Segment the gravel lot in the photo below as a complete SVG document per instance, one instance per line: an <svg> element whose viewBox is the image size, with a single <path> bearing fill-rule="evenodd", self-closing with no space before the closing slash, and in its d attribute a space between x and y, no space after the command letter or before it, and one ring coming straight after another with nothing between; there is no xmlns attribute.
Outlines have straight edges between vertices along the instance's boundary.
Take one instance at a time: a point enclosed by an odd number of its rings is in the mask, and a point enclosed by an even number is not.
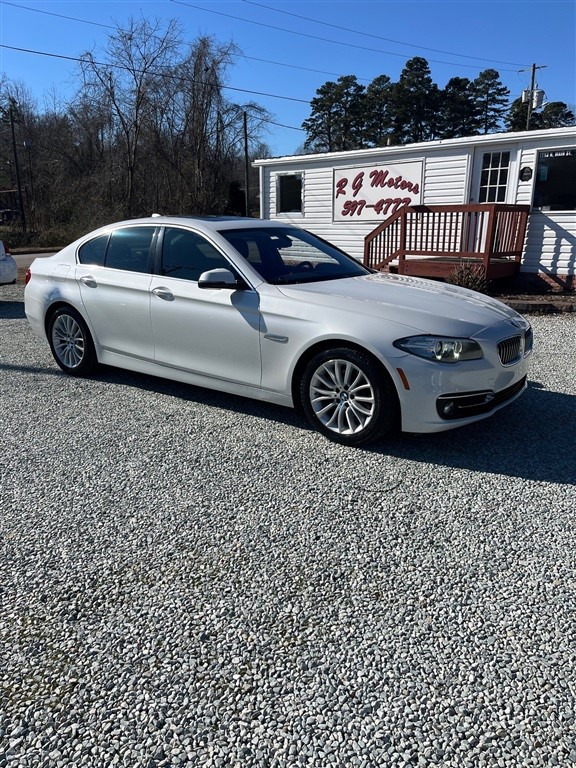
<svg viewBox="0 0 576 768"><path fill-rule="evenodd" d="M0 577L0 768L215 766L231 768L438 766L576 766L576 445L576 316L532 317L536 339L529 392L501 414L474 427L434 436L404 436L371 449L350 449L327 442L291 411L107 368L91 380L76 380L61 373L24 318L22 285L0 287L1 540Z"/></svg>

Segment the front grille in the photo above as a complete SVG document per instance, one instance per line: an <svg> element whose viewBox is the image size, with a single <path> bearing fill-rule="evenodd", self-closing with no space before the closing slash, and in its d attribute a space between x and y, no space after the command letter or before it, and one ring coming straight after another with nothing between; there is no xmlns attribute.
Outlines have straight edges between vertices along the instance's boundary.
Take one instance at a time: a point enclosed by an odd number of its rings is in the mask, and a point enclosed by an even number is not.
<svg viewBox="0 0 576 768"><path fill-rule="evenodd" d="M488 413L509 400L513 398L523 390L526 384L527 377L524 377L513 385L499 392L485 391L466 393L457 393L444 395L438 398L436 403L437 411L441 418L448 420L470 417Z"/></svg>
<svg viewBox="0 0 576 768"><path fill-rule="evenodd" d="M509 365L520 359L521 356L524 350L523 337L521 336L513 336L498 343L498 351L501 363L504 365Z"/></svg>

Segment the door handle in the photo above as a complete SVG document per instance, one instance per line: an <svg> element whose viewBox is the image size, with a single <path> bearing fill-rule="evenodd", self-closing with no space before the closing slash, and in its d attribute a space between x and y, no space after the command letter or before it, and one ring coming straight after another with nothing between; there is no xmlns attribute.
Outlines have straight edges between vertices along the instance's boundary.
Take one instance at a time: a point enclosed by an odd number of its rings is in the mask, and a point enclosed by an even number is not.
<svg viewBox="0 0 576 768"><path fill-rule="evenodd" d="M169 289L162 287L158 287L153 289L152 288L152 293L156 296L164 300L169 301L173 301L174 297L173 293Z"/></svg>
<svg viewBox="0 0 576 768"><path fill-rule="evenodd" d="M97 287L97 282L92 276L88 275L87 276L83 276L80 278L80 282L86 286L89 287L93 288Z"/></svg>

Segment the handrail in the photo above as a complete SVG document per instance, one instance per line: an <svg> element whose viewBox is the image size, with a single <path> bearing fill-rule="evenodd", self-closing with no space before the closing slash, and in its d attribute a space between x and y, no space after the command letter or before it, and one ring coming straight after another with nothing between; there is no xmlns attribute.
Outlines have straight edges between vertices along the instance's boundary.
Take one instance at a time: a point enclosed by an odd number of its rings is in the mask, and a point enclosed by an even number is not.
<svg viewBox="0 0 576 768"><path fill-rule="evenodd" d="M404 206L379 225L365 238L364 253L364 265L381 270L398 258L398 271L402 272L406 257L431 257L451 259L457 258L482 260L486 269L492 259L508 259L520 263L530 206L491 203L485 204L414 206Z"/></svg>

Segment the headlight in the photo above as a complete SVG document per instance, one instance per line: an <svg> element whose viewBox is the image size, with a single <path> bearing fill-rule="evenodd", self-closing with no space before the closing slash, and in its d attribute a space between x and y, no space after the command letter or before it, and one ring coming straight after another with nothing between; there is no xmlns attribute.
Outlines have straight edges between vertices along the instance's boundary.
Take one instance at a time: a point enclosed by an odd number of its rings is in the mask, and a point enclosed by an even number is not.
<svg viewBox="0 0 576 768"><path fill-rule="evenodd" d="M454 363L467 360L479 359L483 357L482 350L478 343L470 339L450 338L434 336L413 336L400 339L394 342L395 347L409 353L422 358L443 363Z"/></svg>

